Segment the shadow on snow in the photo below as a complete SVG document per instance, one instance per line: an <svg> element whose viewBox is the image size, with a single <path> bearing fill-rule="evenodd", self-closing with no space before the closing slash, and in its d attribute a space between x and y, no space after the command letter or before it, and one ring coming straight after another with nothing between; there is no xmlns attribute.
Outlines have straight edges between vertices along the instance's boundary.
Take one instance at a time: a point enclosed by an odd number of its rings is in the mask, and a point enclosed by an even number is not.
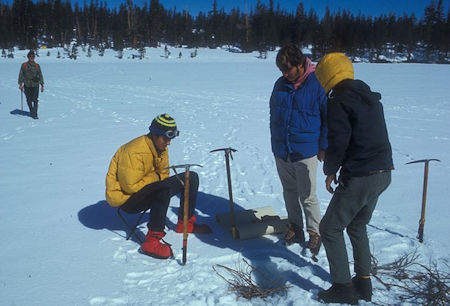
<svg viewBox="0 0 450 306"><path fill-rule="evenodd" d="M25 111L17 109L13 110L9 113L13 115L18 115L31 117L30 114L30 112L29 111Z"/></svg>
<svg viewBox="0 0 450 306"><path fill-rule="evenodd" d="M330 281L329 274L320 266L304 259L303 257L287 248L282 241L274 241L263 236L259 238L246 240L236 240L232 238L231 233L223 229L214 219L217 214L229 212L229 200L213 195L199 192L197 202L197 223L208 224L214 233L208 235L202 234L193 234L202 242L221 249L229 249L239 253L254 267L269 279L260 277L254 281L263 286L268 281L273 283L274 279L279 280L277 286L281 286L288 281L293 285L308 291L323 289L291 270L281 270L276 263L272 262L271 257L281 258L298 267L309 269L311 274L316 276L325 281ZM117 208L113 208L103 200L79 210L78 217L80 222L86 227L97 230L106 229L115 233L125 239L128 229L117 213ZM131 226L136 223L139 214L128 214L123 212L122 215ZM176 225L166 217L166 226L171 230L175 230ZM145 235L139 225L136 229L136 234L144 241ZM139 224L146 224L149 219L149 213L145 213ZM168 208L176 215L178 214L179 204ZM234 208L236 213L245 209L234 202ZM140 244L136 237L131 236L130 240ZM258 277L259 273L253 273L251 277ZM236 262L237 266L241 266L241 262Z"/></svg>
<svg viewBox="0 0 450 306"><path fill-rule="evenodd" d="M209 235L203 235L199 234L195 237L203 242L218 248L229 249L239 253L245 258L248 259L249 263L269 279L265 278L260 278L256 279L257 283L264 287L268 282L273 284L274 280L278 281L279 286L283 285L286 281L307 291L314 289L322 289L315 284L296 273L290 270L281 270L276 263L272 262L271 257L276 257L284 259L288 262L298 267L303 267L309 269L312 274L317 276L326 281L330 281L329 274L321 267L302 258L299 254L295 253L285 246L283 241L274 241L264 236L259 238L244 240L237 240L233 239L230 231L227 231L215 221L215 215L230 212L229 200L224 198L209 194L199 192L197 202L197 222L207 224L213 229L213 234ZM234 202L234 209L235 213L246 210L241 206ZM174 213L178 213L178 207L169 207ZM260 273L254 273L251 277L257 277ZM241 266L241 262L236 262L237 266Z"/></svg>

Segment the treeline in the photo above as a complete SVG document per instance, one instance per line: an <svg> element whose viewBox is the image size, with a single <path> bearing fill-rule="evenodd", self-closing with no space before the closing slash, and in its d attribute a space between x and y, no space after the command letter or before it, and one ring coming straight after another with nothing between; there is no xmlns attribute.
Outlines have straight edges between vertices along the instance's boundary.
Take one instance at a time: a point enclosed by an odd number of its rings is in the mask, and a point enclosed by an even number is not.
<svg viewBox="0 0 450 306"><path fill-rule="evenodd" d="M36 48L42 45L49 47L63 46L74 41L80 45L87 45L99 48L112 48L118 50L129 47L140 48L147 46L156 46L161 43L179 46L216 48L225 45L237 47L243 52L272 50L289 42L312 47L312 57L317 58L329 51L342 51L353 57L367 57L374 61L380 61L382 55L390 52L403 53L412 61L411 55L420 51L427 60L448 62L450 43L450 9L445 16L442 0L432 2L425 8L424 17L419 19L412 15L397 16L393 14L377 16L354 15L345 9L332 14L328 8L320 19L314 9L306 11L301 0L294 13L275 5L273 0L267 5L259 1L250 11L243 12L238 9L234 9L228 13L218 7L217 1L213 0L211 10L199 13L195 18L186 11L179 11L175 8L167 9L156 0L150 0L140 7L134 4L132 0L127 0L117 8L112 9L107 7L106 2L95 0L82 6L59 0L41 0L35 3L30 0L14 0L12 4L0 3L0 48L10 48L14 46L24 49Z"/></svg>

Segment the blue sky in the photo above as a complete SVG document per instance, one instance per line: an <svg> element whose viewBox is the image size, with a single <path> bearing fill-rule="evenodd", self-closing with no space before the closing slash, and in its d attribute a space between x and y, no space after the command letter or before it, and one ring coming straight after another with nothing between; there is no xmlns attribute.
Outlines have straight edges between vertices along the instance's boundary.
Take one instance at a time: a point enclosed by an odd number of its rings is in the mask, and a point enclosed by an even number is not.
<svg viewBox="0 0 450 306"><path fill-rule="evenodd" d="M409 14L413 13L418 17L423 17L424 8L430 4L432 0L302 0L307 11L312 8L322 17L327 4L333 12L339 9L345 9L349 10L356 15L360 13L367 16L376 16L393 12L397 15ZM160 0L160 3L164 5L166 9L172 8L176 6L177 10L187 9L191 15L196 16L199 11L208 12L212 7L213 0ZM218 7L223 8L227 11L237 7L244 11L247 6L248 10L256 6L257 0L217 0ZM279 2L281 8L293 12L301 0L274 0L275 8ZM445 11L447 13L449 1L444 0ZM136 4L144 2L146 0L135 0ZM268 4L270 0L261 0L262 3ZM114 2L120 3L122 1L115 0Z"/></svg>
<svg viewBox="0 0 450 306"><path fill-rule="evenodd" d="M419 18L423 16L424 8L430 4L432 0L303 0L306 11L312 8L317 12L319 16L323 16L327 4L333 12L339 9L345 9L349 10L356 15L360 13L367 16L377 16L391 12L395 13L398 17L405 13L409 15L413 13ZM178 12L187 9L192 16L197 16L200 11L204 12L208 12L212 7L213 0L159 0L162 5L167 9L173 9L175 6ZM255 7L257 0L217 0L219 9L224 8L227 12L234 8L239 8L244 13L246 8L250 11L250 9ZM275 6L279 3L281 8L293 12L301 0L274 0ZM109 0L107 2L109 7L114 7L126 2L126 0ZM149 3L151 0L132 0L136 5L141 6L144 2ZM445 14L448 10L450 1L444 0L444 4ZM90 0L72 0L71 3L78 2L81 4L90 2ZM0 0L0 2L12 3L12 0ZM268 4L270 0L261 0L262 3Z"/></svg>

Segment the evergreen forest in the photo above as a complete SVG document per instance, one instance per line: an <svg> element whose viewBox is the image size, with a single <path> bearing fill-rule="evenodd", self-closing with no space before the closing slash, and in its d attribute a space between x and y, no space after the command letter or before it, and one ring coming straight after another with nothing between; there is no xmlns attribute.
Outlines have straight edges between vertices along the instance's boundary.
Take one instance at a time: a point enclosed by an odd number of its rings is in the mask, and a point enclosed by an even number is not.
<svg viewBox="0 0 450 306"><path fill-rule="evenodd" d="M211 9L192 17L189 12L172 8L167 9L157 0L149 0L139 7L130 0L124 0L120 7L108 8L106 1L92 0L81 5L69 1L53 0L14 0L11 4L0 0L0 48L36 49L43 46L50 47L62 47L75 42L78 45L101 49L111 48L120 51L126 48L154 47L162 44L195 48L201 47L214 48L227 46L239 52L270 51L290 42L310 49L312 58L316 59L328 52L337 51L344 52L352 58L361 57L367 58L372 62L382 62L382 56L390 53L401 54L410 62L429 62L448 63L450 59L450 10L444 11L443 0L432 1L424 9L423 17L417 18L414 14L399 16L391 13L379 16L354 15L345 9L332 13L328 7L321 18L313 9L306 11L301 0L293 12L285 10L272 0L267 4L260 1L253 7L245 11L234 9L228 12L219 7L216 0L211 0Z"/></svg>

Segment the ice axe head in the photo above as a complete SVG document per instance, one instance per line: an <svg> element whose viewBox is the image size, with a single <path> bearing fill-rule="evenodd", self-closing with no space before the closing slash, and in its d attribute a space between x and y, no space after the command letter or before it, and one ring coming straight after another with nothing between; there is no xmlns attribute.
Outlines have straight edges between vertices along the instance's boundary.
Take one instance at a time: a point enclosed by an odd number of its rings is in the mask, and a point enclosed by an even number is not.
<svg viewBox="0 0 450 306"><path fill-rule="evenodd" d="M405 164L421 163L423 163L427 164L431 161L435 161L440 162L440 160L438 159L424 159L420 160L412 161Z"/></svg>
<svg viewBox="0 0 450 306"><path fill-rule="evenodd" d="M185 170L186 171L190 169L190 167L196 166L200 167L204 167L202 165L196 164L181 164L179 165L175 165L164 168L165 169L173 169L176 173L176 170L174 169L180 168L184 168Z"/></svg>
<svg viewBox="0 0 450 306"><path fill-rule="evenodd" d="M224 151L225 152L225 156L228 157L228 154L233 160L232 153L237 151L237 150L230 147L227 148L223 148L217 149L210 151L210 153L221 151Z"/></svg>
<svg viewBox="0 0 450 306"><path fill-rule="evenodd" d="M165 169L172 169L175 173L176 176L182 185L184 186L184 182L178 177L178 174L176 169L180 168L184 168L185 170L185 172L189 172L190 168L194 166L203 167L202 165L196 164L182 164L180 165L175 165L164 168Z"/></svg>

